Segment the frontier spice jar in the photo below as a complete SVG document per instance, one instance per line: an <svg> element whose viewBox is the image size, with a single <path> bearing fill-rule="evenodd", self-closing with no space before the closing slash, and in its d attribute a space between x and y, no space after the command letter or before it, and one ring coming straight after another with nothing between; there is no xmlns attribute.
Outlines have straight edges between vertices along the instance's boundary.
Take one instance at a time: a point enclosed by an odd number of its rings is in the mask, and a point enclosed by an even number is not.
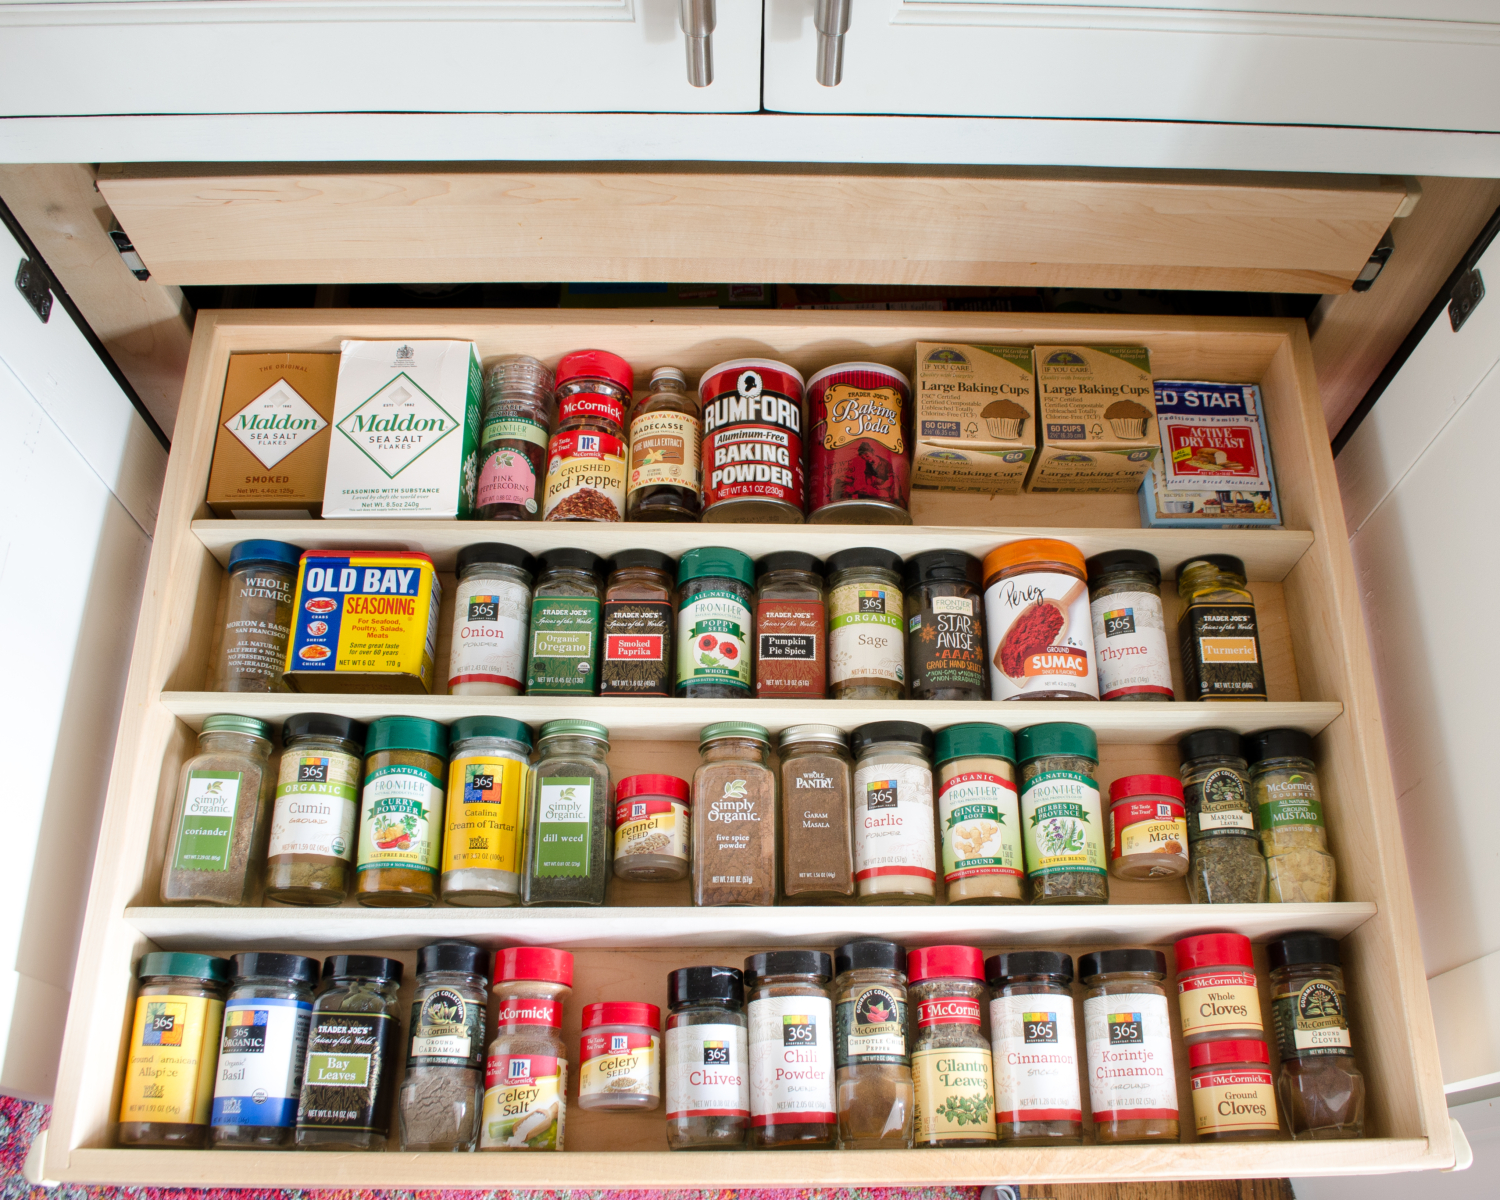
<svg viewBox="0 0 1500 1200"><path fill-rule="evenodd" d="M809 523L910 524L909 508L911 444L910 383L903 373L877 363L849 362L822 369L808 381L807 394L810 426Z"/></svg>
<svg viewBox="0 0 1500 1200"><path fill-rule="evenodd" d="M872 547L840 550L827 559L829 594L829 679L832 698L843 700L902 699L906 695L904 598L902 588L902 559L892 551Z"/></svg>
<svg viewBox="0 0 1500 1200"><path fill-rule="evenodd" d="M711 724L700 732L701 763L692 780L692 892L694 905L775 905L777 892L778 804L775 772L769 766L770 735L761 725L734 721Z"/></svg>
<svg viewBox="0 0 1500 1200"><path fill-rule="evenodd" d="M806 508L803 456L803 376L787 364L765 359L741 359L722 362L704 373L698 384L703 414L702 466L703 522L802 523Z"/></svg>
<svg viewBox="0 0 1500 1200"><path fill-rule="evenodd" d="M995 1099L991 1046L981 1033L981 1005L987 998L982 957L978 948L949 945L915 949L908 954L909 1004L916 1017L911 1056L915 1095L915 1146L922 1147L989 1146L996 1144Z"/></svg>
<svg viewBox="0 0 1500 1200"><path fill-rule="evenodd" d="M1021 730L1016 737L1021 774L1020 807L1026 864L1034 904L1107 903L1106 837L1096 776L1098 758L1097 737L1089 726L1060 722L1034 726Z"/></svg>
<svg viewBox="0 0 1500 1200"><path fill-rule="evenodd" d="M1184 701L1226 700L1268 700L1254 600L1247 587L1244 562L1235 556L1214 554L1187 560L1178 568L1177 583L1179 597L1178 632L1184 687Z"/></svg>
<svg viewBox="0 0 1500 1200"><path fill-rule="evenodd" d="M1148 949L1117 949L1086 954L1079 960L1079 973L1087 989L1084 1002L1085 1038L1095 1139L1099 1143L1178 1141L1179 1119L1170 1017L1163 981L1166 971L1164 954Z"/></svg>
<svg viewBox="0 0 1500 1200"><path fill-rule="evenodd" d="M495 1036L488 1047L479 1149L486 1151L530 1150L563 1151L568 1068L568 1051L561 1035L563 1004L572 991L573 956L565 951L536 947L514 947L496 951L493 991L498 1002Z"/></svg>
<svg viewBox="0 0 1500 1200"><path fill-rule="evenodd" d="M937 815L948 904L1012 904L1022 902L1024 870L1018 794L1015 782L1015 746L1012 734L1002 726L986 723L970 723L947 727L937 734L934 761L938 769Z"/></svg>
<svg viewBox="0 0 1500 1200"><path fill-rule="evenodd" d="M835 1097L835 1026L833 1006L828 986L834 972L830 955L819 951L794 949L754 954L744 961L744 980L748 995L750 1078L750 1147L757 1148L834 1149L837 1145L839 1127Z"/></svg>
<svg viewBox="0 0 1500 1200"><path fill-rule="evenodd" d="M607 351L586 350L566 354L559 362L554 381L559 426L550 440L542 516L549 521L622 521L624 516L628 451L623 423L632 395L633 373L627 361Z"/></svg>
<svg viewBox="0 0 1500 1200"><path fill-rule="evenodd" d="M677 617L677 649L676 696L689 699L745 699L751 692L754 568L750 557L727 547L704 547L686 551L678 562L679 607Z"/></svg>
<svg viewBox="0 0 1500 1200"><path fill-rule="evenodd" d="M367 734L364 787L356 863L356 896L362 905L374 907L427 907L435 903L443 837L446 761L449 731L438 722L416 717L384 717L372 723Z"/></svg>
<svg viewBox="0 0 1500 1200"><path fill-rule="evenodd" d="M986 556L983 564L985 619L991 652L990 691L995 700L1097 700L1099 696L1092 625L1083 554L1069 543L1054 539L1026 539L1003 545Z"/></svg>
<svg viewBox="0 0 1500 1200"><path fill-rule="evenodd" d="M994 993L989 1009L995 1068L997 1133L1000 1143L1019 1145L1055 1145L1080 1143L1082 1124L1075 1010L1071 987L1074 972L1072 959L1066 954L1041 950L1013 952L992 957L985 961L986 979Z"/></svg>
<svg viewBox="0 0 1500 1200"><path fill-rule="evenodd" d="M856 762L853 799L854 861L859 904L928 904L934 902L936 867L931 759L934 735L925 726L905 721L883 721L861 725L852 732L851 743Z"/></svg>

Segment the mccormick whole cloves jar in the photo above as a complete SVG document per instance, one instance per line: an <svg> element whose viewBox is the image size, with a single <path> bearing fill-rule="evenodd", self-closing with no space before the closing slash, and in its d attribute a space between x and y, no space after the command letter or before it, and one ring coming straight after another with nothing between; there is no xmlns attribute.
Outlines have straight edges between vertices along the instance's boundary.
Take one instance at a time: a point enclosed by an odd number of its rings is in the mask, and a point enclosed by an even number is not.
<svg viewBox="0 0 1500 1200"><path fill-rule="evenodd" d="M559 361L554 382L559 424L550 442L542 519L553 521L621 521L624 516L628 452L623 423L632 396L633 372L626 360L606 351L588 350L567 354Z"/></svg>
<svg viewBox="0 0 1500 1200"><path fill-rule="evenodd" d="M805 515L803 376L789 365L772 360L748 358L722 362L702 374L699 386L703 415L702 472L703 522L803 523Z"/></svg>
<svg viewBox="0 0 1500 1200"><path fill-rule="evenodd" d="M911 445L910 382L903 373L878 363L848 362L821 369L806 384L810 428L809 523L903 525L912 523L909 510Z"/></svg>
<svg viewBox="0 0 1500 1200"><path fill-rule="evenodd" d="M635 410L630 421L630 464L627 488L626 519L633 521L696 522L701 508L700 451L702 433L698 400L686 392L683 374L677 367L657 367L651 374L650 393Z"/></svg>
<svg viewBox="0 0 1500 1200"><path fill-rule="evenodd" d="M912 700L984 700L987 693L981 563L971 555L957 550L935 550L916 555L905 563L905 605L907 656Z"/></svg>
<svg viewBox="0 0 1500 1200"><path fill-rule="evenodd" d="M1094 643L1083 554L1074 546L1061 540L1040 538L1007 543L990 552L983 561L985 614L990 662L990 690L993 700L1097 700L1099 696Z"/></svg>
<svg viewBox="0 0 1500 1200"><path fill-rule="evenodd" d="M1177 968L1178 1008L1185 1043L1191 1047L1201 1042L1264 1038L1262 1015L1250 940L1241 934L1226 932L1190 936L1177 941L1173 950Z"/></svg>

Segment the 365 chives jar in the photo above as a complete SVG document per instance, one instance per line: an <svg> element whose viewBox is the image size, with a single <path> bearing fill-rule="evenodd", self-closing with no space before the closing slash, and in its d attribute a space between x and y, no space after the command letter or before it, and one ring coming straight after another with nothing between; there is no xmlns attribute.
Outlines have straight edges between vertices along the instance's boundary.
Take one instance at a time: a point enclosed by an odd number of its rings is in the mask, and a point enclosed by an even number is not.
<svg viewBox="0 0 1500 1200"><path fill-rule="evenodd" d="M198 739L198 753L182 765L160 888L163 903L238 906L250 903L259 885L268 840L271 811L276 782L269 765L271 746L267 725L251 717L221 714L205 717Z"/></svg>
<svg viewBox="0 0 1500 1200"><path fill-rule="evenodd" d="M522 898L525 905L566 905L595 906L603 904L610 872L612 788L608 761L609 739L606 727L586 720L565 719L548 722L541 727L528 804Z"/></svg>
<svg viewBox="0 0 1500 1200"><path fill-rule="evenodd" d="M675 623L674 584L676 565L668 556L652 550L619 551L612 559L604 593L601 634L600 695L668 697L672 694L675 681L674 628Z"/></svg>
<svg viewBox="0 0 1500 1200"><path fill-rule="evenodd" d="M270 540L250 540L238 543L230 550L224 622L216 632L206 690L226 692L285 692L291 690L283 678L288 643L294 616L294 590L301 549L286 543Z"/></svg>
<svg viewBox="0 0 1500 1200"><path fill-rule="evenodd" d="M810 724L790 726L779 735L783 838L783 893L788 903L847 903L856 895L852 821L853 791L853 765L843 732L837 726Z"/></svg>
<svg viewBox="0 0 1500 1200"><path fill-rule="evenodd" d="M633 373L629 364L617 355L601 350L583 350L562 356L554 378L559 425L550 440L542 519L552 521L622 521L624 514L628 452L623 423L632 395Z"/></svg>
<svg viewBox="0 0 1500 1200"><path fill-rule="evenodd" d="M497 543L480 543L459 550L449 669L449 693L453 695L485 695L512 696L520 694L525 681L531 588L539 565L534 557L515 546Z"/></svg>
<svg viewBox="0 0 1500 1200"><path fill-rule="evenodd" d="M735 1149L743 1145L750 1118L750 1085L747 1030L742 971L722 966L695 966L675 970L668 975L669 1014L665 1039L666 1136L670 1150Z"/></svg>
<svg viewBox="0 0 1500 1200"><path fill-rule="evenodd" d="M1281 1063L1276 1089L1291 1136L1298 1141L1355 1138L1364 1135L1365 1081L1354 1059L1339 945L1334 939L1313 933L1293 933L1267 943L1267 956L1271 973L1272 1017Z"/></svg>
<svg viewBox="0 0 1500 1200"><path fill-rule="evenodd" d="M480 1151L563 1151L568 1075L568 1049L561 1035L563 1004L572 991L573 959L569 952L539 947L502 948L495 955L493 992L498 1002L494 1035L487 1052Z"/></svg>
<svg viewBox="0 0 1500 1200"><path fill-rule="evenodd" d="M225 1008L212 1108L211 1147L241 1149L270 1149L291 1146L304 1068L314 989L319 979L320 964L314 959L292 954L253 952L233 955L230 961L232 981Z"/></svg>
<svg viewBox="0 0 1500 1200"><path fill-rule="evenodd" d="M933 903L937 865L935 842L931 759L934 735L925 726L905 721L881 721L856 727L850 739L855 760L853 809L855 874L860 904L926 904Z"/></svg>
<svg viewBox="0 0 1500 1200"><path fill-rule="evenodd" d="M656 1110L661 1100L660 1071L660 1010L655 1004L631 1002L608 1002L586 1005L581 1019L579 1107L607 1111Z"/></svg>
<svg viewBox="0 0 1500 1200"><path fill-rule="evenodd" d="M692 902L699 906L738 905L769 906L776 904L779 819L776 775L769 765L770 735L762 726L747 722L730 721L707 725L700 733L701 762L692 780Z"/></svg>
<svg viewBox="0 0 1500 1200"><path fill-rule="evenodd" d="M441 862L441 891L444 902L461 906L500 907L519 904L523 824L530 785L531 729L523 723L504 717L474 716L460 718L451 724L446 813Z"/></svg>
<svg viewBox="0 0 1500 1200"><path fill-rule="evenodd" d="M367 727L346 717L329 714L295 714L283 724L282 746L267 855L267 900L296 905L327 906L341 904L347 895L353 851Z"/></svg>
<svg viewBox="0 0 1500 1200"><path fill-rule="evenodd" d="M399 1098L400 1143L403 1151L473 1151L479 1134L485 1050L488 951L466 941L450 940L431 943L418 950L416 986L409 1020L406 1067Z"/></svg>
<svg viewBox="0 0 1500 1200"><path fill-rule="evenodd" d="M226 988L231 973L228 960L200 954L153 952L143 956L136 971L140 984L130 1031L117 1132L119 1145L201 1149L207 1145Z"/></svg>
<svg viewBox="0 0 1500 1200"><path fill-rule="evenodd" d="M1122 549L1095 555L1086 560L1094 646L1096 653L1100 699L1107 701L1170 701L1174 699L1168 643L1160 594L1160 568L1155 556L1145 551Z"/></svg>
<svg viewBox="0 0 1500 1200"><path fill-rule="evenodd" d="M475 518L482 520L537 520L540 516L540 493L546 477L548 433L552 418L553 373L539 361L524 354L499 357L486 368L484 417L480 442Z"/></svg>
<svg viewBox="0 0 1500 1200"><path fill-rule="evenodd" d="M630 457L625 517L632 521L697 522L701 505L700 451L702 432L698 401L686 392L684 375L677 367L663 366L652 371L649 394L632 414L629 429Z"/></svg>
<svg viewBox="0 0 1500 1200"><path fill-rule="evenodd" d="M986 555L983 565L986 642L990 657L990 696L996 700L1096 700L1099 696L1094 644L1083 554L1068 542L1046 538L1011 541Z"/></svg>
<svg viewBox="0 0 1500 1200"><path fill-rule="evenodd" d="M1180 600L1178 632L1185 701L1268 699L1254 601L1247 587L1244 562L1233 555L1204 555L1182 563L1178 568L1177 587Z"/></svg>
<svg viewBox="0 0 1500 1200"><path fill-rule="evenodd" d="M1327 849L1327 839L1317 769L1312 757L1312 739L1297 729L1274 729L1251 735L1245 742L1251 782L1266 861L1270 902L1301 903L1326 903L1335 900L1336 862Z"/></svg>
<svg viewBox="0 0 1500 1200"><path fill-rule="evenodd" d="M1177 941L1174 948L1177 970L1178 1007L1185 1044L1192 1046L1201 1042L1264 1038L1262 1015L1250 940L1241 934L1225 932L1191 936Z"/></svg>
<svg viewBox="0 0 1500 1200"><path fill-rule="evenodd" d="M840 700L902 699L906 693L904 603L901 556L882 548L866 547L839 551L827 558L829 618L829 680L831 697Z"/></svg>
<svg viewBox="0 0 1500 1200"><path fill-rule="evenodd" d="M1026 867L1033 904L1107 903L1106 836L1098 787L1095 776L1098 760L1097 738L1090 727L1074 723L1058 722L1027 727L1016 734L1017 756L1021 770L1020 809Z"/></svg>
<svg viewBox="0 0 1500 1200"><path fill-rule="evenodd" d="M600 627L603 592L599 575L602 561L589 551L563 547L541 553L542 570L532 597L529 627L530 641L527 661L526 694L591 695L596 693Z"/></svg>
<svg viewBox="0 0 1500 1200"><path fill-rule="evenodd" d="M995 1099L991 1046L981 1033L981 1004L987 999L981 952L974 947L948 945L915 949L908 954L909 1003L916 1025L910 1040L915 1099L914 1144L919 1147L993 1146L996 1142Z"/></svg>
<svg viewBox="0 0 1500 1200"><path fill-rule="evenodd" d="M1278 1139L1280 1127L1267 1046L1262 1038L1201 1043L1190 1046L1188 1054L1191 1071L1191 1089L1197 1138L1203 1142L1258 1141Z"/></svg>
<svg viewBox="0 0 1500 1200"><path fill-rule="evenodd" d="M1081 1142L1082 1120L1075 1008L1071 987L1074 973L1072 958L1065 954L1042 950L1005 953L985 960L986 979L995 996L988 1005L994 1062L997 1136L1000 1143L1016 1145L1067 1145Z"/></svg>
<svg viewBox="0 0 1500 1200"><path fill-rule="evenodd" d="M1193 903L1261 903L1267 899L1266 866L1252 808L1252 787L1245 760L1241 757L1240 736L1230 729L1209 729L1192 732L1178 742L1182 760L1180 773L1187 816L1190 859L1187 881L1189 896Z"/></svg>
<svg viewBox="0 0 1500 1200"><path fill-rule="evenodd" d="M614 873L617 878L650 882L667 882L685 879L688 873L690 848L689 784L677 776L661 774L640 774L621 779L615 790L615 816Z"/></svg>
<svg viewBox="0 0 1500 1200"><path fill-rule="evenodd" d="M373 907L429 907L436 901L445 815L445 784L448 730L436 721L413 717L383 717L369 725L356 866L356 897L362 905Z"/></svg>
<svg viewBox="0 0 1500 1200"><path fill-rule="evenodd" d="M990 723L969 723L947 727L937 733L934 762L938 770L937 819L941 837L941 858L947 904L1020 904L1025 876L1017 790L1015 782L1015 744L1010 730Z"/></svg>
<svg viewBox="0 0 1500 1200"><path fill-rule="evenodd" d="M1085 954L1079 961L1079 973L1087 990L1084 1002L1085 1036L1095 1140L1100 1143L1178 1141L1180 1132L1171 1027L1163 980L1167 971L1163 954L1149 949L1116 949Z"/></svg>
<svg viewBox="0 0 1500 1200"><path fill-rule="evenodd" d="M744 975L748 1004L751 1115L748 1144L753 1148L835 1149L839 1130L835 1094L835 1021L828 985L834 972L830 955L815 950L788 949L755 954L745 960Z"/></svg>
<svg viewBox="0 0 1500 1200"><path fill-rule="evenodd" d="M827 691L827 620L822 561L809 554L782 550L757 560L754 620L754 674L756 698L824 699Z"/></svg>
<svg viewBox="0 0 1500 1200"><path fill-rule="evenodd" d="M678 588L676 697L692 699L744 699L750 695L752 679L751 647L754 570L751 559L739 551L723 547L705 547L685 551L678 563Z"/></svg>
<svg viewBox="0 0 1500 1200"><path fill-rule="evenodd" d="M1117 878L1129 880L1162 880L1180 878L1186 874L1189 865L1187 829L1181 784L1175 777L1150 774L1117 777L1110 785L1110 873Z"/></svg>
<svg viewBox="0 0 1500 1200"><path fill-rule="evenodd" d="M833 991L836 1028L836 1096L841 1149L909 1149L913 1142L914 1092L908 1042L906 953L900 945L883 939L867 938L850 942L836 949Z"/></svg>
<svg viewBox="0 0 1500 1200"><path fill-rule="evenodd" d="M805 515L803 376L791 366L774 360L749 358L721 362L704 372L698 385L703 414L702 472L703 522L802 523Z"/></svg>
<svg viewBox="0 0 1500 1200"><path fill-rule="evenodd" d="M910 382L902 372L878 363L848 361L819 370L807 383L807 404L810 428L809 523L840 523L903 526L911 522L909 510L911 445Z"/></svg>
<svg viewBox="0 0 1500 1200"><path fill-rule="evenodd" d="M912 700L984 700L987 693L981 563L972 556L957 550L936 550L918 554L905 564L905 603L907 654Z"/></svg>

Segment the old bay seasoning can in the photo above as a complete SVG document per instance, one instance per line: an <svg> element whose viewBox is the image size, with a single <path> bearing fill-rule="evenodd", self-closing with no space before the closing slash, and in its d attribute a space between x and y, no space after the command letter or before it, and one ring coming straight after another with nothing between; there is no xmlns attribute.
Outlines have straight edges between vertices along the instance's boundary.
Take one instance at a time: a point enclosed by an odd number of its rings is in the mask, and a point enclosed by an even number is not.
<svg viewBox="0 0 1500 1200"><path fill-rule="evenodd" d="M702 468L703 522L802 523L806 508L803 457L803 376L787 364L765 359L740 359L723 362L703 373L699 386L703 412Z"/></svg>
<svg viewBox="0 0 1500 1200"><path fill-rule="evenodd" d="M910 524L910 384L905 374L877 363L849 362L825 368L810 378L807 393L810 428L809 523Z"/></svg>

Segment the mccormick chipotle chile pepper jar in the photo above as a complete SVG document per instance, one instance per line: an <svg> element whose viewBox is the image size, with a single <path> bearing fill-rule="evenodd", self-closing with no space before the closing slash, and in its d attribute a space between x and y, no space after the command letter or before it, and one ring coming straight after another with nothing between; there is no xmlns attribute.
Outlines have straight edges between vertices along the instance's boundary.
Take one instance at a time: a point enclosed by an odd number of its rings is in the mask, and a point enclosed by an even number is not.
<svg viewBox="0 0 1500 1200"><path fill-rule="evenodd" d="M803 377L792 366L772 360L751 358L722 362L704 373L698 386L703 408L702 469L703 522L803 523L806 506L803 455Z"/></svg>
<svg viewBox="0 0 1500 1200"><path fill-rule="evenodd" d="M564 355L555 373L559 428L550 440L543 510L544 520L622 521L624 514L628 449L622 424L631 399L633 374L629 364L618 355L592 349Z"/></svg>
<svg viewBox="0 0 1500 1200"><path fill-rule="evenodd" d="M810 378L807 389L810 434L809 523L910 524L910 384L905 374L877 363L849 362L825 368Z"/></svg>

